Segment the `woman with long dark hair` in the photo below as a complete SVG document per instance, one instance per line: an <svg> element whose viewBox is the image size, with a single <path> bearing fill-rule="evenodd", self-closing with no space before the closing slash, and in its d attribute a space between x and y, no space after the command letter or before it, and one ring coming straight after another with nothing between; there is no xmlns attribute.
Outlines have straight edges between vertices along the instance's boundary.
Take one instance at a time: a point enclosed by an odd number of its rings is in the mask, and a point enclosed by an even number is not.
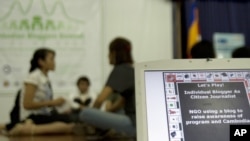
<svg viewBox="0 0 250 141"><path fill-rule="evenodd" d="M88 108L84 108L81 112L79 117L80 121L88 124L100 129L106 130L110 129L114 129L115 131L120 133L124 133L129 136L136 136L136 124L135 101L135 91L134 76L134 72L132 54L131 49L132 51L131 42L124 38L115 38L111 43L109 49L109 60L110 64L114 66L114 67L108 78L108 79L103 89L94 104L95 109ZM125 115L120 114L105 112L100 111L99 109L108 96L113 93L119 93L125 106L124 105Z"/></svg>
<svg viewBox="0 0 250 141"><path fill-rule="evenodd" d="M74 126L74 124L69 123L71 122L68 116L58 114L54 109L55 106L60 106L66 101L62 98L53 99L53 94L48 75L49 71L53 71L55 68L55 53L53 50L46 48L41 48L36 50L31 61L31 66L29 72L30 72L28 76L24 81L23 87L21 91L20 100L20 119L21 123L17 124L12 130L9 131L10 135L35 135L51 133L71 133Z"/></svg>

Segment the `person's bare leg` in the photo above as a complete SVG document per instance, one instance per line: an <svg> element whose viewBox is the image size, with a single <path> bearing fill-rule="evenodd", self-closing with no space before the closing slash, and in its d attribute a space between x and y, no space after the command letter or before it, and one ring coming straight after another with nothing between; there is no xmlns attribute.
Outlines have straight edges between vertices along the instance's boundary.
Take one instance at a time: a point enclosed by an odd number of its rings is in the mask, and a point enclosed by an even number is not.
<svg viewBox="0 0 250 141"><path fill-rule="evenodd" d="M6 125L4 124L0 124L0 131L5 130L6 129Z"/></svg>
<svg viewBox="0 0 250 141"><path fill-rule="evenodd" d="M59 133L66 134L73 133L73 129L74 125L73 123L71 124L69 124L61 122L55 122L55 123L40 125L35 125L33 128L33 133L31 134L35 135L48 134L61 134Z"/></svg>
<svg viewBox="0 0 250 141"><path fill-rule="evenodd" d="M22 135L26 133L27 135L28 133L32 134L32 129L34 125L32 120L29 119L27 120L23 123L19 123L14 126L8 133L8 135L13 136ZM29 129L26 128L31 128Z"/></svg>
<svg viewBox="0 0 250 141"><path fill-rule="evenodd" d="M48 124L35 125L35 124L28 122L24 122L26 123L16 125L9 133L9 135L15 136L20 135L34 135L51 134L65 134L72 133L73 131L74 124L68 124L61 122L56 122Z"/></svg>

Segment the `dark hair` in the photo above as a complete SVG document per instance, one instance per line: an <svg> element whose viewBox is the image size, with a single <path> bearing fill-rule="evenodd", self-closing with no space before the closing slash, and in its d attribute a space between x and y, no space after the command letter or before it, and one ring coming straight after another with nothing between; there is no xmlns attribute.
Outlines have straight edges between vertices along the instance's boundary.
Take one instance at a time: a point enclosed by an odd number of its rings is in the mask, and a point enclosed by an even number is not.
<svg viewBox="0 0 250 141"><path fill-rule="evenodd" d="M236 49L235 49L232 54L232 57L235 58L250 58L250 49L246 47L240 47Z"/></svg>
<svg viewBox="0 0 250 141"><path fill-rule="evenodd" d="M191 50L191 54L192 58L215 58L215 53L213 45L210 41L204 40L202 41L201 41L197 43L193 46Z"/></svg>
<svg viewBox="0 0 250 141"><path fill-rule="evenodd" d="M78 79L76 84L79 85L81 81L83 81L87 82L87 83L90 87L90 82L88 78L89 77L83 76Z"/></svg>
<svg viewBox="0 0 250 141"><path fill-rule="evenodd" d="M46 57L48 53L51 53L55 55L55 51L52 50L47 48L40 48L36 50L33 56L33 57L30 62L31 66L29 72L31 72L38 68L40 68L39 62L38 64L39 59L45 60Z"/></svg>
<svg viewBox="0 0 250 141"><path fill-rule="evenodd" d="M131 63L132 65L133 61L131 53L132 47L130 41L124 38L118 37L120 38L116 38L110 43L109 50L110 52L114 52L116 53L115 60L115 64L113 65L117 65L125 63Z"/></svg>

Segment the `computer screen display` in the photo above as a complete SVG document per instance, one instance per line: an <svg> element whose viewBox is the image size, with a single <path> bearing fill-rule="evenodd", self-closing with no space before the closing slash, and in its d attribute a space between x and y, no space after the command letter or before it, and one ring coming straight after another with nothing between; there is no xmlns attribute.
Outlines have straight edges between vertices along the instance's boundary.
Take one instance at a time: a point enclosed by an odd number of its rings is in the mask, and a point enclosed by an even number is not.
<svg viewBox="0 0 250 141"><path fill-rule="evenodd" d="M243 69L239 70L225 69L218 70L215 69L211 70L180 70L182 71L147 70L144 72L145 82L145 90L147 123L148 141L169 141L229 141L229 126L235 124L250 124L250 107L249 103L250 93L250 70Z"/></svg>

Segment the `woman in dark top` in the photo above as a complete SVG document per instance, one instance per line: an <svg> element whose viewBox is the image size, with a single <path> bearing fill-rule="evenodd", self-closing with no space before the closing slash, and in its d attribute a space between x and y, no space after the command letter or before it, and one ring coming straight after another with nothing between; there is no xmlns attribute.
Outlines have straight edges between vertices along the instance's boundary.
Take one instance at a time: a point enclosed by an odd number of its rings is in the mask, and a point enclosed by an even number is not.
<svg viewBox="0 0 250 141"><path fill-rule="evenodd" d="M109 49L109 58L110 64L114 66L114 67L104 87L94 104L94 108L97 109L85 108L83 109L79 117L80 121L87 123L101 129L113 129L117 132L124 133L129 136L136 136L136 127L135 96L134 72L133 64L133 60L131 54L131 43L127 40L123 38L115 38L111 43ZM119 93L122 97L122 102L125 106L125 115L99 111L99 109L108 96L113 93ZM113 107L119 107L118 105ZM114 111L117 109L113 109Z"/></svg>

